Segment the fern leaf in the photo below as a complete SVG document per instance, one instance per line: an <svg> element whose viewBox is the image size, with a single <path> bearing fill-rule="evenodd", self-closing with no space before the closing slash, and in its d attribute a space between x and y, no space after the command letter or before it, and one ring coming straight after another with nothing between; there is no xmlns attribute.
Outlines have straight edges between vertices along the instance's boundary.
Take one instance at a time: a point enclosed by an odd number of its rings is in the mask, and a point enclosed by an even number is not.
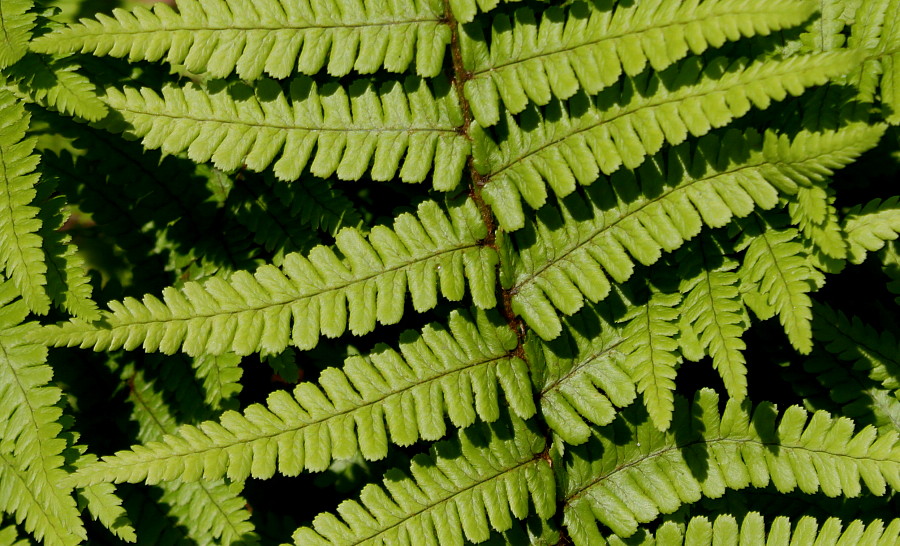
<svg viewBox="0 0 900 546"><path fill-rule="evenodd" d="M24 521L24 528L48 546L78 544L86 535L71 488L60 485L68 474L62 469L63 461L62 451L66 448L66 440L59 437L62 427L59 422L63 411L56 405L61 395L60 389L49 384L53 372L45 363L47 352L45 347L25 341L38 326L34 323L21 324L29 312L23 300L16 298L16 288L7 280L0 287L0 395L4 403L0 411L0 511L15 515L17 521Z"/></svg>
<svg viewBox="0 0 900 546"><path fill-rule="evenodd" d="M665 294L656 292L646 304L633 307L620 321L628 321L622 331L623 341L619 349L625 356L624 366L634 381L643 398L653 422L659 430L666 430L670 424L673 410L676 366L681 359L677 353L678 345L674 338L677 333L678 305L682 299L680 294Z"/></svg>
<svg viewBox="0 0 900 546"><path fill-rule="evenodd" d="M766 108L774 100L783 100L788 94L799 95L807 87L820 84L849 70L856 58L854 53L841 52L792 57L782 61L764 60L749 64L741 61L730 64L726 58L719 58L702 67L698 56L660 73L627 78L592 99L583 94L576 95L565 106L558 101L551 102L542 116L535 107L521 114L518 126L510 115L499 130L507 136L497 145L476 125L472 130L474 166L485 177L484 198L491 205L503 228L510 231L522 227L524 220L519 196L535 210L544 204L547 195L546 182L559 197L571 193L578 184L586 185L594 182L601 172L609 174L624 166L633 170L649 156L659 151L664 143L679 144L690 135L701 136L747 113L751 107Z"/></svg>
<svg viewBox="0 0 900 546"><path fill-rule="evenodd" d="M222 355L202 355L193 359L196 377L202 381L204 389L206 405L217 411L230 407L236 400L236 396L242 389L242 385L239 381L243 373L240 367L241 357L231 353Z"/></svg>
<svg viewBox="0 0 900 546"><path fill-rule="evenodd" d="M746 250L739 275L743 284L756 287L754 291L762 295L766 303L774 309L792 345L802 354L808 354L812 348L811 313L812 302L808 293L814 289L813 273L807 261L803 246L796 241L798 234L794 229L777 230L767 225L760 234L752 238Z"/></svg>
<svg viewBox="0 0 900 546"><path fill-rule="evenodd" d="M126 542L133 543L137 541L135 531L122 505L122 500L115 493L115 487L108 483L101 483L78 489L79 502L85 504L90 514L117 537ZM84 454L79 459L77 464L84 464L96 461L96 456L89 454Z"/></svg>
<svg viewBox="0 0 900 546"><path fill-rule="evenodd" d="M500 421L491 426L476 426L460 431L456 440L439 443L431 448L429 455L415 455L408 475L396 470L387 472L382 486L371 484L363 488L359 501L345 501L338 506L339 518L329 513L318 514L311 527L298 528L293 537L297 546L367 544L462 544L464 540L476 543L489 539L491 528L503 532L513 526L513 518L524 519L533 511L545 520L555 513L555 483L552 469L540 455L545 443L541 435L516 418L509 426Z"/></svg>
<svg viewBox="0 0 900 546"><path fill-rule="evenodd" d="M242 544L255 541L254 525L249 522L250 514L245 508L246 502L240 495L244 482L236 481L228 484L222 480L191 483L172 481L161 484L163 494L160 500L169 505L171 515L175 516L180 526L185 528L189 537L200 543ZM154 382L146 380L142 371L136 371L129 377L130 397L134 410L132 416L140 425L138 439L145 442L159 440L176 429L176 419Z"/></svg>
<svg viewBox="0 0 900 546"><path fill-rule="evenodd" d="M839 518L829 518L821 524L812 516L804 516L795 522L784 516L780 516L767 521L759 512L749 512L740 523L731 514L720 514L712 522L705 516L692 517L685 525L669 521L662 523L652 535L643 529L626 541L616 536L608 537L608 544L616 546L650 544L709 546L724 544L849 544L864 546L877 546L895 543L900 539L900 519L891 520L886 527L882 520L866 521L857 519L846 522Z"/></svg>
<svg viewBox="0 0 900 546"><path fill-rule="evenodd" d="M30 38L36 16L30 11L34 3L33 0L4 0L4 5L0 9L0 69L6 68L16 62L28 52Z"/></svg>
<svg viewBox="0 0 900 546"><path fill-rule="evenodd" d="M337 234L341 228L348 227L363 229L363 221L360 213L355 206L340 189L325 180L308 177L300 184L287 184L274 183L271 187L274 194L284 206L289 208L291 216L299 219L301 223L311 228L323 231L333 236Z"/></svg>
<svg viewBox="0 0 900 546"><path fill-rule="evenodd" d="M849 318L841 312L837 312L826 305L818 304L814 308L816 319L813 333L816 340L824 344L825 349L843 361L852 363L854 370L867 372L870 378L893 392L895 396L900 395L900 361L897 357L899 344L896 338L889 332L880 333L856 317Z"/></svg>
<svg viewBox="0 0 900 546"><path fill-rule="evenodd" d="M804 46L803 51L814 52L820 52L836 50L845 45L846 37L844 30L854 21L855 13L862 0L825 0L818 3L818 16L807 27L808 31L801 34L801 40Z"/></svg>
<svg viewBox="0 0 900 546"><path fill-rule="evenodd" d="M843 228L847 238L849 259L850 263L859 264L863 262L868 252L877 251L884 247L886 242L895 240L900 232L900 197L895 196L883 201L875 198L864 206L857 206L851 209L846 215Z"/></svg>
<svg viewBox="0 0 900 546"><path fill-rule="evenodd" d="M24 138L30 117L10 93L0 89L0 266L4 267L30 309L35 313L44 314L48 312L50 300L44 289L46 266L41 248L42 242L38 232L42 224L37 218L38 208L30 205L34 198L39 175L34 172L40 157L32 153L35 145L34 138Z"/></svg>
<svg viewBox="0 0 900 546"><path fill-rule="evenodd" d="M385 457L389 442L408 446L419 439L434 440L446 435L445 414L456 427L468 427L478 417L487 422L499 418L498 383L513 411L525 419L536 412L524 361L509 352L516 347L516 338L505 326L479 312L474 320L456 312L451 315L449 332L435 325L426 327L419 337L408 332L398 352L384 348L367 357L350 357L342 370L330 368L321 373L318 386L304 382L296 388L293 395L277 390L268 397L267 406L251 405L241 414L229 411L219 421L181 427L175 435L103 459L102 463L79 470L76 479L81 485L103 481L164 481L175 475L183 481L218 479L226 475L232 480L270 476L277 470L284 475L295 475L304 470L324 471L334 459L347 459L360 452L366 460L376 460Z"/></svg>
<svg viewBox="0 0 900 546"><path fill-rule="evenodd" d="M443 22L444 8L439 0L411 0L389 3L367 0L284 1L280 0L181 0L177 12L165 5L154 5L152 10L139 6L130 10L114 9L111 16L98 15L96 21L87 19L32 41L33 50L46 53L92 52L97 55L127 57L129 61L165 61L214 78L222 78L234 73L244 80L258 79L264 72L274 78L286 78L296 71L312 75L326 67L331 76L343 76L354 70L360 73L372 73L382 68L390 72L406 72L412 63L422 77L435 77L442 67L445 49L450 40L450 28Z"/></svg>
<svg viewBox="0 0 900 546"><path fill-rule="evenodd" d="M480 244L487 230L474 203L468 200L448 206L450 214L432 200L420 204L416 216L405 212L395 219L393 230L380 225L372 229L367 241L357 230L342 229L333 248L318 246L305 257L298 254L286 255L282 269L265 265L252 274L241 270L227 279L215 276L203 283L189 282L181 289L164 289L162 301L149 294L140 302L131 298L109 304L112 311L103 313L103 320L91 324L76 319L62 325L45 327L37 337L46 344L92 347L97 351L120 347L172 353L180 349L190 355L234 353L241 355L262 351L276 355L291 344L306 350L315 346L322 334L336 338L348 329L357 336L373 331L376 322L393 325L402 318L407 291L419 313L437 305L438 286L445 297L456 302L466 293L463 279L467 279L473 302L482 309L495 307L494 268L497 262L496 250Z"/></svg>
<svg viewBox="0 0 900 546"><path fill-rule="evenodd" d="M461 23L470 23L478 12L488 13L502 3L515 3L523 0L447 0L454 19Z"/></svg>
<svg viewBox="0 0 900 546"><path fill-rule="evenodd" d="M68 115L74 115L89 121L98 121L107 115L107 107L96 95L95 87L87 77L76 71L81 67L69 59L59 59L33 54L29 54L7 70L7 76L11 84L14 83L19 94L40 105Z"/></svg>
<svg viewBox="0 0 900 546"><path fill-rule="evenodd" d="M17 529L14 525L9 525L0 529L0 546L32 546L34 542L25 537L20 535Z"/></svg>
<svg viewBox="0 0 900 546"><path fill-rule="evenodd" d="M567 443L577 445L587 440L591 431L590 424L606 426L616 415L615 407L626 407L636 398L636 389L633 381L625 371L625 355L621 352L622 334L619 327L607 316L608 310L600 306L589 306L567 320L563 335L550 342L541 341L537 336L531 336L525 346L527 360L532 370L534 383L540 394L541 413L550 428Z"/></svg>
<svg viewBox="0 0 900 546"><path fill-rule="evenodd" d="M825 412L808 413L798 405L790 407L779 416L772 404L764 403L751 410L749 403L729 399L720 416L718 396L708 388L698 392L691 408L679 399L671 429L660 433L641 413L641 407L627 409L611 424L596 432L588 443L568 449L562 470L569 478L561 487L565 505L563 522L575 544L603 544L598 522L622 537L630 537L638 530L638 524L654 520L661 513L671 513L684 503L694 503L702 497L718 498L728 489L743 489L749 485L764 487L771 483L782 493L798 489L807 494L822 492L828 497L861 495L863 481L872 494L880 496L900 484L900 444L896 433L879 434L870 426L854 434L853 422L845 418L834 418Z"/></svg>
<svg viewBox="0 0 900 546"><path fill-rule="evenodd" d="M708 48L721 46L724 42L758 34L763 35L800 24L813 13L814 5L810 2L794 2L789 5L739 0L691 1L667 0L658 2L611 6L612 2L582 2L571 4L568 8L552 7L544 11L538 23L532 10L525 8L518 9L511 20L505 15L495 16L491 29L490 50L478 24L472 25L461 34L460 46L465 67L473 76L465 84L465 93L476 120L483 128L496 124L500 118L500 102L513 114L521 112L530 101L538 105L545 105L554 97L566 100L581 89L591 96L615 83L624 71L629 77L640 74L648 63L658 72L691 53L698 55Z"/></svg>
<svg viewBox="0 0 900 546"><path fill-rule="evenodd" d="M456 131L464 122L454 94L443 79L434 84L434 93L421 79L409 78L403 83L387 82L378 89L371 83L357 81L346 90L335 83L323 85L320 90L314 81L304 76L293 80L286 94L274 80L259 80L252 89L240 84L213 91L195 84L182 87L164 85L161 96L149 88L107 88L104 101L120 118L111 117L104 122L107 129L133 137L141 137L145 147L173 154L184 152L195 162L212 161L219 169L232 170L243 166L260 172L274 162L274 172L282 180L297 180L308 163L311 174L321 177L336 176L345 180L358 180L368 171L374 180L392 180L399 169L399 177L406 182L422 182L433 171L433 187L442 191L453 189L458 184L468 152L468 141Z"/></svg>
<svg viewBox="0 0 900 546"><path fill-rule="evenodd" d="M679 289L681 293L686 295L681 305L681 321L687 321L696 332L701 346L712 358L713 367L718 371L731 398L742 400L746 395L747 388L746 373L746 362L742 351L747 347L740 338L747 326L744 319L745 314L738 287L740 277L733 271L738 265L736 261L723 257L717 252L713 241L703 237L691 250L695 251L681 254L679 276L682 280Z"/></svg>
<svg viewBox="0 0 900 546"><path fill-rule="evenodd" d="M812 243L814 249L832 258L844 260L847 256L847 244L843 237L842 229L834 206L834 192L822 186L815 186L798 188L798 192L789 202L788 210L793 224L798 225L804 237Z"/></svg>
<svg viewBox="0 0 900 546"><path fill-rule="evenodd" d="M631 277L635 262L647 265L657 262L663 250L671 252L701 231L702 226L723 227L735 216L747 216L755 206L768 210L778 202L776 187L789 194L847 163L878 140L884 128L867 129L860 125L837 132L799 133L793 140L768 132L762 137L754 131L728 131L720 138L711 134L699 140L694 149L685 143L669 151L668 155L657 154L635 171L623 170L584 189L587 200L576 193L564 199L559 211L549 206L538 211L536 224L514 237L521 237L519 255L510 260L512 307L544 340L556 338L562 327L554 308L567 315L579 311L585 298L596 303L609 294L610 279L621 284Z"/></svg>

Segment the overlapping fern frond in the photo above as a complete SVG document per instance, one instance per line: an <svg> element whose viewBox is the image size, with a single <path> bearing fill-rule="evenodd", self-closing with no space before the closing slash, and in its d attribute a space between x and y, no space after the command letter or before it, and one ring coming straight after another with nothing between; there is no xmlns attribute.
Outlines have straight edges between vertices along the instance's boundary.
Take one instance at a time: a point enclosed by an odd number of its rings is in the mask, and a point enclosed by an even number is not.
<svg viewBox="0 0 900 546"><path fill-rule="evenodd" d="M765 486L772 482L779 492L799 491L835 496L855 497L861 493L863 485L874 495L882 495L900 485L900 445L896 431L879 434L871 426L855 433L852 421L820 412L809 415L802 407L792 406L779 416L771 403L755 407L729 399L720 415L718 396L708 388L698 392L693 404L677 403L671 429L661 433L636 410L628 410L582 446L571 448L565 460L568 477L561 487L565 503L564 522L575 544L601 544L604 540L598 522L624 538L635 534L639 524L654 520L661 513L671 513L684 503L694 503L702 497L717 498L728 489Z"/></svg>
<svg viewBox="0 0 900 546"><path fill-rule="evenodd" d="M6 0L0 14L0 69L5 68L18 61L28 51L31 34L36 16L31 10L34 4L33 0Z"/></svg>
<svg viewBox="0 0 900 546"><path fill-rule="evenodd" d="M796 2L783 6L740 0L690 1L666 0L650 3L619 4L613 8L613 2L576 2L564 7L552 7L543 12L538 23L532 10L522 7L510 18L505 15L495 17L491 26L490 48L479 25L470 25L460 35L460 46L465 67L472 75L465 85L465 93L476 120L483 127L492 126L500 120L500 103L512 114L522 112L529 102L543 106L552 98L567 99L581 89L591 96L616 83L622 75L637 76L649 65L659 72L691 53L698 55L707 49L744 36L762 35L798 25L813 14L812 2Z"/></svg>

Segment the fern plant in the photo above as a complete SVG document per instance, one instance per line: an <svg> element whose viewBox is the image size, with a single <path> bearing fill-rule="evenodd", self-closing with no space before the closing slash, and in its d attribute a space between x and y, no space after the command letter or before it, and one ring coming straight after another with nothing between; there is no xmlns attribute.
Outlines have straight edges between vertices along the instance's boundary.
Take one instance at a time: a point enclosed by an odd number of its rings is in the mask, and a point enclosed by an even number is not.
<svg viewBox="0 0 900 546"><path fill-rule="evenodd" d="M178 0L177 7L130 5L103 15L83 0L1 0L0 25L0 544L158 543L163 544L663 544L788 543L895 544L900 538L900 369L895 302L900 205L886 182L897 175L900 114L900 2L893 0L758 2L747 0L505 0Z"/></svg>

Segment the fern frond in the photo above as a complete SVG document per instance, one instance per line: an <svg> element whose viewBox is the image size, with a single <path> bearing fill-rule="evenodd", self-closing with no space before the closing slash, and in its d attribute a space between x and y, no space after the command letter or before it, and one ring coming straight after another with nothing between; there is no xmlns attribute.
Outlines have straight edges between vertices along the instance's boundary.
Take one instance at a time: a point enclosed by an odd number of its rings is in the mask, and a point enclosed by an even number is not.
<svg viewBox="0 0 900 546"><path fill-rule="evenodd" d="M336 508L340 518L330 513L319 514L313 521L312 528L299 528L292 538L298 546L369 544L413 545L462 544L464 540L476 543L489 539L491 528L503 532L513 526L513 518L524 519L534 512L545 520L555 513L555 482L552 469L540 455L544 447L544 437L514 417L510 426L501 421L489 426L474 426L458 432L457 440L437 443L428 454L413 457L409 474L396 470L386 473L382 486L371 484L363 488L359 501L345 501Z"/></svg>
<svg viewBox="0 0 900 546"><path fill-rule="evenodd" d="M29 307L35 313L44 314L49 311L50 300L44 288L46 268L41 238L38 234L41 224L37 218L38 208L31 205L36 193L34 188L40 176L34 172L40 157L33 153L35 142L34 138L24 138L31 117L9 92L0 89L0 266L5 269Z"/></svg>
<svg viewBox="0 0 900 546"><path fill-rule="evenodd" d="M797 241L798 233L795 229L776 229L769 225L764 225L759 234L749 236L750 243L745 252L739 275L745 287L754 287L752 291L761 295L763 300L776 312L792 345L802 354L807 354L812 350L811 313L812 301L807 293L815 289L814 275L802 245Z"/></svg>
<svg viewBox="0 0 900 546"><path fill-rule="evenodd" d="M243 488L243 482L238 481L227 483L222 480L207 480L202 482L188 483L181 481L171 481L161 484L163 491L161 502L169 505L170 513L187 532L188 536L199 543L212 543L235 544L255 541L254 525L249 522L250 514L245 508L246 502L240 495ZM132 416L140 425L138 439L145 442L156 441L175 431L178 423L154 382L146 379L142 371L137 370L129 378L129 398L133 406Z"/></svg>
<svg viewBox="0 0 900 546"><path fill-rule="evenodd" d="M886 241L896 240L900 231L900 197L895 196L885 200L873 199L864 206L859 205L848 211L845 217L843 229L846 234L848 245L848 259L851 263L858 264L863 262L868 252L877 251L884 247Z"/></svg>
<svg viewBox="0 0 900 546"><path fill-rule="evenodd" d="M843 237L843 232L834 205L834 192L820 185L814 185L809 187L800 187L797 192L788 203L788 210L793 224L798 225L804 237L812 243L814 249L832 258L843 260L847 257L847 243Z"/></svg>
<svg viewBox="0 0 900 546"><path fill-rule="evenodd" d="M117 537L126 542L133 543L137 541L135 531L122 505L122 500L115 492L115 486L108 483L101 483L78 489L79 504L84 504L91 515ZM76 464L81 465L96 462L96 456L89 454L83 454L78 460Z"/></svg>
<svg viewBox="0 0 900 546"><path fill-rule="evenodd" d="M854 22L855 14L861 0L825 0L818 3L818 16L806 27L807 31L800 35L801 40L804 45L804 51L821 52L838 49L845 45L846 37L843 31Z"/></svg>
<svg viewBox="0 0 900 546"><path fill-rule="evenodd" d="M25 55L29 47L29 43L36 16L31 10L34 3L33 0L4 0L4 4L0 11L0 69L6 68L16 62Z"/></svg>
<svg viewBox="0 0 900 546"><path fill-rule="evenodd" d="M542 115L534 107L521 114L518 126L510 115L499 130L506 137L496 144L476 125L472 127L474 167L485 177L484 198L490 204L502 227L510 231L522 227L524 219L519 198L537 210L547 198L546 182L559 197L573 192L577 184L586 185L593 183L601 173L610 174L624 165L627 169L635 169L650 155L659 151L664 143L679 144L690 135L701 136L747 113L752 107L765 108L774 100L782 100L789 95L800 95L806 87L824 83L831 77L844 73L854 65L855 53L840 52L791 57L785 60L764 60L748 64L744 61L731 62L725 57L716 58L704 67L697 56L662 72L629 78L591 98L583 94L576 95L566 104L556 101L550 103Z"/></svg>
<svg viewBox="0 0 900 546"><path fill-rule="evenodd" d="M509 352L516 347L515 334L480 311L474 319L454 311L451 316L449 332L436 325L427 326L420 335L405 334L399 353L384 347L366 358L350 357L342 370L332 367L322 372L318 384L300 383L292 395L277 390L268 397L267 406L251 405L242 414L230 411L223 414L219 422L206 422L196 426L182 426L175 435L104 458L102 463L79 470L76 479L80 485L104 481L161 482L177 475L181 481L212 480L227 475L230 480L240 480L250 476L268 478L277 470L284 475L295 475L304 470L324 471L334 459L347 459L360 452L366 460L379 460L387 454L388 442L407 446L420 439L435 440L446 435L445 415L456 427L465 428L477 420L495 421L500 415L498 382L513 412L525 419L536 413L525 362Z"/></svg>
<svg viewBox="0 0 900 546"><path fill-rule="evenodd" d="M242 385L239 381L244 371L240 367L241 358L234 354L229 353L222 355L201 355L193 359L192 364L197 378L201 380L205 396L204 403L215 411L220 411L230 407L236 400L236 396L242 389Z"/></svg>
<svg viewBox="0 0 900 546"><path fill-rule="evenodd" d="M444 6L439 0L409 0L388 3L369 0L307 0L302 2L275 0L181 0L177 12L165 4L154 5L152 10L139 6L129 10L114 9L111 16L98 15L96 20L83 19L78 23L35 39L31 46L33 50L46 53L90 52L99 55L127 57L129 61L164 61L213 78L223 78L234 72L244 80L258 79L264 72L274 78L286 78L296 71L312 75L326 67L331 76L343 76L354 70L360 73L372 73L382 68L392 72L406 72L412 63L420 77L434 77L440 72L451 29L443 22Z"/></svg>
<svg viewBox="0 0 900 546"><path fill-rule="evenodd" d="M346 90L335 82L319 86L310 78L298 77L291 82L289 92L284 92L276 81L266 79L255 82L252 88L240 83L214 90L193 83L181 88L170 84L163 87L161 96L149 88L106 89L105 103L120 117L110 116L103 124L108 130L142 138L143 146L170 154L186 153L194 162L212 161L219 169L232 170L243 166L260 172L274 162L274 173L282 180L298 179L308 163L311 174L324 178L335 174L343 180L357 180L367 172L378 181L392 180L398 172L404 182L422 182L431 172L435 189L446 191L457 187L469 148L468 141L457 130L464 122L455 94L443 79L433 82L434 92L421 79L407 78L404 83L387 82L378 89L371 82L357 81Z"/></svg>
<svg viewBox="0 0 900 546"><path fill-rule="evenodd" d="M615 407L626 407L636 398L636 388L625 367L625 355L621 352L622 336L621 329L603 306L587 306L574 316L566 318L563 335L548 343L533 335L527 341L525 347L528 362L532 371L533 382L540 395L541 413L548 426L567 443L577 445L587 440L591 432L590 423L601 426L610 423L616 414Z"/></svg>
<svg viewBox="0 0 900 546"><path fill-rule="evenodd" d="M300 222L314 229L318 229L334 236L344 227L363 229L363 221L360 213L354 205L340 189L324 180L311 177L305 177L302 183L289 185L276 183L271 186L273 192L283 205L289 208L292 216L299 218Z"/></svg>
<svg viewBox="0 0 900 546"><path fill-rule="evenodd" d="M623 284L632 274L635 262L647 265L657 262L663 250L671 252L701 231L702 226L722 227L735 216L747 216L755 206L768 210L778 203L778 188L789 194L845 164L876 143L884 128L867 129L861 124L836 132L800 133L792 140L768 131L764 137L752 130L742 133L730 130L720 137L709 134L692 147L686 143L670 150L666 156L658 153L635 171L620 170L607 180L603 178L583 190L587 200L576 193L565 198L559 211L550 205L538 211L536 224L520 235L519 254L512 261L510 279L513 309L544 339L553 339L562 329L555 308L568 315L580 310L585 298L596 303L608 295L610 280Z"/></svg>
<svg viewBox="0 0 900 546"><path fill-rule="evenodd" d="M460 46L465 67L473 76L465 84L465 93L476 120L483 128L496 124L500 118L500 102L513 114L521 113L530 101L542 107L553 98L568 99L581 88L590 96L615 83L623 73L631 77L640 74L648 63L658 72L691 53L698 55L710 47L720 47L724 42L758 34L763 35L800 24L812 15L815 6L810 2L795 2L788 5L735 0L693 1L667 0L612 7L612 3L577 2L564 8L554 6L543 12L538 23L532 9L522 8L516 11L511 21L506 15L495 16L491 29L490 49L478 25L472 25L460 34Z"/></svg>
<svg viewBox="0 0 900 546"><path fill-rule="evenodd" d="M668 521L659 526L652 535L643 528L635 535L626 540L616 536L608 537L608 544L616 546L647 544L698 546L710 546L724 544L840 544L866 546L885 546L900 541L900 519L891 520L886 528L882 520L866 521L857 519L847 522L837 518L829 518L821 524L812 516L804 516L795 522L784 516L780 516L768 521L758 512L749 512L739 524L735 517L729 514L720 514L712 522L705 516L692 517L686 525Z"/></svg>
<svg viewBox="0 0 900 546"><path fill-rule="evenodd" d="M422 312L437 305L438 286L447 299L459 301L465 293L465 278L475 305L486 310L496 305L494 270L498 258L495 250L480 243L487 231L472 200L449 205L447 211L432 200L421 203L416 215L404 213L396 217L393 229L377 225L366 240L358 231L347 228L338 233L335 247L316 246L306 257L296 254L287 255L281 269L266 264L253 274L240 270L229 278L213 276L203 284L188 281L182 289L164 289L162 301L149 294L140 302L131 298L109 304L112 312L104 312L102 321L92 323L76 320L57 326L46 326L37 337L45 344L91 347L98 351L121 347L173 353L180 349L190 355L234 353L242 355L263 351L275 355L291 344L303 349L315 347L321 335L337 337L348 329L357 336L373 331L376 322L393 325L402 318L407 291L416 310Z"/></svg>
<svg viewBox="0 0 900 546"><path fill-rule="evenodd" d="M20 95L44 107L69 115L73 115L89 121L97 121L105 117L108 111L106 106L98 96L95 87L87 77L79 73L80 66L70 59L49 57L30 53L6 71L9 80L8 89L13 89Z"/></svg>
<svg viewBox="0 0 900 546"><path fill-rule="evenodd" d="M0 285L0 399L5 403L0 409L0 511L14 515L17 521L24 522L25 529L49 546L78 544L86 535L71 488L61 485L68 474L61 468L64 462L61 452L66 448L66 439L60 438L62 410L56 405L61 396L60 389L49 384L53 371L45 363L47 352L46 347L25 341L38 326L34 323L22 323L29 312L25 302L16 298L16 287L7 280Z"/></svg>
<svg viewBox="0 0 900 546"><path fill-rule="evenodd" d="M624 367L635 382L637 389L642 395L652 421L659 430L666 430L670 424L673 410L676 366L681 360L677 352L678 344L674 338L678 331L676 323L679 315L677 307L681 301L681 294L667 294L655 292L646 304L632 307L620 322L628 321L622 332L623 341L618 349L625 355Z"/></svg>
<svg viewBox="0 0 900 546"><path fill-rule="evenodd" d="M821 492L828 496L856 497L862 492L861 479L872 494L880 496L900 485L900 445L896 431L880 435L870 426L854 434L854 424L847 418L833 418L825 412L808 413L798 405L790 407L779 416L772 404L764 403L751 410L750 403L729 399L720 416L718 395L706 388L698 392L692 407L678 399L671 429L661 433L642 415L640 406L627 409L610 425L597 431L587 444L569 448L564 460L566 480L561 487L565 501L564 524L575 544L603 544L598 522L624 538L635 534L639 523L652 521L661 513L671 513L684 503L694 503L702 497L718 498L728 489L742 489L748 486L763 487L771 483L782 493L798 489L808 494Z"/></svg>
<svg viewBox="0 0 900 546"><path fill-rule="evenodd" d="M816 341L824 344L825 349L843 361L852 363L854 370L866 372L872 380L877 382L900 398L900 358L897 357L900 344L891 332L880 332L871 326L864 323L857 317L848 318L845 314L826 305L817 303L814 308L816 319L813 332Z"/></svg>
<svg viewBox="0 0 900 546"><path fill-rule="evenodd" d="M738 266L737 262L720 254L713 240L704 237L680 256L679 276L681 280L679 291L685 295L680 312L682 321L687 321L696 333L701 348L711 356L713 366L719 373L730 397L741 401L746 395L747 387L746 372L746 361L742 351L747 347L740 337L747 327L744 308L739 293L739 277L733 270Z"/></svg>
<svg viewBox="0 0 900 546"><path fill-rule="evenodd" d="M20 535L18 529L13 525L9 525L0 529L0 546L32 546L34 542L25 537Z"/></svg>
<svg viewBox="0 0 900 546"><path fill-rule="evenodd" d="M451 12L456 21L460 23L468 23L472 21L479 12L485 13L489 12L502 3L515 3L523 0L448 0L448 4ZM543 2L547 0L539 0Z"/></svg>

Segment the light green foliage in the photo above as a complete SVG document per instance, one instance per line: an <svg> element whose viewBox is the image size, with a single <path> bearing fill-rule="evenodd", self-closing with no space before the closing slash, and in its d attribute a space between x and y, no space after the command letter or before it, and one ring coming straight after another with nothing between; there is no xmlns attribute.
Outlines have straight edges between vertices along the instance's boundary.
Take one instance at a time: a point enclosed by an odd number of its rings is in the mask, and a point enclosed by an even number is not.
<svg viewBox="0 0 900 546"><path fill-rule="evenodd" d="M834 419L824 412L810 414L795 405L779 416L771 403L754 408L730 398L720 415L717 396L711 390L701 390L691 406L682 400L676 407L672 426L665 432L661 432L636 411L625 410L607 429L602 429L586 444L571 449L565 460L568 478L562 486L566 502L564 521L575 544L603 544L597 524L601 523L623 537L632 536L641 522L651 521L660 513L671 513L684 503L692 503L703 497L718 498L728 489L742 489L749 486L762 487L772 483L779 492L789 492L798 489L808 494L820 492L827 496L846 495L852 497L861 494L863 483L873 494L882 495L900 479L896 457L900 446L896 432L878 434L871 426L855 433L853 422L845 418ZM705 470L701 473L695 472L698 464Z"/></svg>
<svg viewBox="0 0 900 546"><path fill-rule="evenodd" d="M894 544L900 532L900 366L894 293L899 293L897 162L900 62L900 0L568 0L182 0L148 5L129 0L0 0L0 544L309 545Z"/></svg>
<svg viewBox="0 0 900 546"><path fill-rule="evenodd" d="M95 54L127 58L131 61L146 60L182 64L190 71L218 78L234 73L244 80L259 79L263 73L275 78L285 78L295 71L313 75L324 69L332 76L342 76L351 72L370 73L382 68L392 72L405 72L412 64L419 75L433 77L439 73L450 34L449 27L440 23L444 10L440 2L433 0L408 0L397 2L379 2L372 0L285 1L279 0L181 0L177 12L165 4L155 4L152 10L140 6L131 10L115 9L111 16L99 15L97 20L84 20L50 37L37 38L32 45L35 51L47 53L91 52Z"/></svg>

